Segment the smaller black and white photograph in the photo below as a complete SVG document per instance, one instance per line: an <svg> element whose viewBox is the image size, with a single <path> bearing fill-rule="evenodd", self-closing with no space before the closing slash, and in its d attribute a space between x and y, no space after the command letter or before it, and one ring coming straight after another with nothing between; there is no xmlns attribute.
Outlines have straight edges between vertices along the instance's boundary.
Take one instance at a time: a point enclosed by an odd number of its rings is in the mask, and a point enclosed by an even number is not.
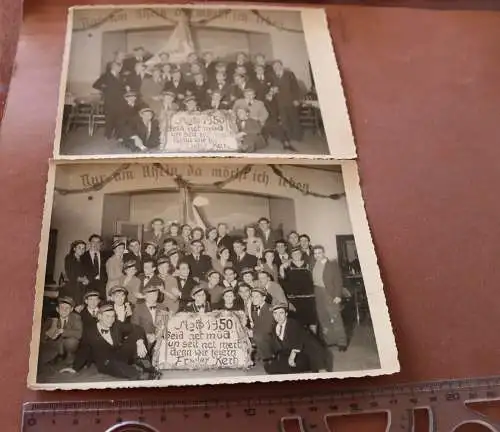
<svg viewBox="0 0 500 432"><path fill-rule="evenodd" d="M39 263L29 383L34 389L71 389L260 382L390 374L399 371L397 353L374 250L364 212L355 162L326 166L206 164L101 164L68 164L51 166Z"/></svg>
<svg viewBox="0 0 500 432"><path fill-rule="evenodd" d="M112 158L154 155L200 155L228 153L245 155L326 156L345 159L355 157L354 143L341 82L324 11L320 9L229 7L173 7L149 8L139 7L97 7L71 8L61 91L59 127L55 145L55 156L68 158L107 156Z"/></svg>

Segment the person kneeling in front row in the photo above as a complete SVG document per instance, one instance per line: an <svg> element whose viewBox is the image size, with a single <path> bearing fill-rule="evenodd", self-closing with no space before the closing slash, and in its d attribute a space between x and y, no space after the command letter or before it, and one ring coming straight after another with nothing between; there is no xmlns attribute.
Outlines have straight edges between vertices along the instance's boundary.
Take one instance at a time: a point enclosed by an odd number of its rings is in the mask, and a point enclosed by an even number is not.
<svg viewBox="0 0 500 432"><path fill-rule="evenodd" d="M293 319L288 317L288 304L276 304L271 308L275 322L276 322L271 333L271 347L272 357L264 362L265 371L270 374L291 374L307 372L326 372L328 368L326 361L326 354L324 349L311 333L308 332L303 326Z"/></svg>
<svg viewBox="0 0 500 432"><path fill-rule="evenodd" d="M113 303L105 303L99 306L98 320L93 328L86 332L85 337L82 341L82 345L75 360L73 368L69 368L64 371L74 373L80 371L85 364L95 363L98 372L118 378L131 380L148 379L156 379L158 375L147 357L148 353L145 340L145 335L141 328L128 323L117 322L115 309Z"/></svg>

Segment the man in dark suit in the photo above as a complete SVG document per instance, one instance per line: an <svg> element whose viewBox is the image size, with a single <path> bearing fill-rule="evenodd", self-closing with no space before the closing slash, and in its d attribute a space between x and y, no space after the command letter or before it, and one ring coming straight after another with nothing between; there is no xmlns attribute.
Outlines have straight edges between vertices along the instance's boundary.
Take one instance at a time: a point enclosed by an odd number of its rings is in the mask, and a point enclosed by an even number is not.
<svg viewBox="0 0 500 432"><path fill-rule="evenodd" d="M144 63L152 57L152 55L146 52L143 47L137 47L133 49L133 56L123 59L123 71L125 75L133 73L135 69L135 65L138 63Z"/></svg>
<svg viewBox="0 0 500 432"><path fill-rule="evenodd" d="M149 363L144 332L140 327L129 324L117 322L113 303L103 303L99 309L98 321L86 334L74 363L73 369L67 369L68 372L79 372L86 364L95 363L97 368L98 372L122 379L136 380L143 379L153 379L159 376Z"/></svg>
<svg viewBox="0 0 500 432"><path fill-rule="evenodd" d="M273 326L271 342L272 358L264 363L264 367L267 373L272 374L291 374L307 372L326 372L328 368L326 351L324 349L311 333L310 333L296 321L288 317L288 306L284 304L277 304L271 308L276 325Z"/></svg>
<svg viewBox="0 0 500 432"><path fill-rule="evenodd" d="M252 64L249 62L247 54L243 52L236 53L236 57L235 61L230 63L227 68L227 72L228 76L233 76L236 71L237 67L245 67L245 69L247 73L252 70Z"/></svg>
<svg viewBox="0 0 500 432"><path fill-rule="evenodd" d="M276 241L279 239L277 235L271 228L269 219L265 217L261 217L258 221L259 234L263 241L264 249L274 249Z"/></svg>
<svg viewBox="0 0 500 432"><path fill-rule="evenodd" d="M191 300L191 292L194 287L197 283L196 282L191 275L190 267L188 263L184 261L181 261L178 266L178 273L180 273L176 277L178 288L181 293L181 297L179 305L179 309L184 309Z"/></svg>
<svg viewBox="0 0 500 432"><path fill-rule="evenodd" d="M127 126L128 130L126 131L125 136L122 140L122 143L127 147L134 152L152 150L157 149L160 145L160 130L158 120L154 116L153 110L146 107L139 110L138 115L128 121Z"/></svg>
<svg viewBox="0 0 500 432"><path fill-rule="evenodd" d="M123 96L121 105L120 106L119 119L117 125L117 136L119 140L128 139L130 135L130 130L131 126L137 121L139 111L146 106L143 102L139 100L135 92L126 92Z"/></svg>
<svg viewBox="0 0 500 432"><path fill-rule="evenodd" d="M193 75L193 82L190 88L191 95L195 97L198 106L201 111L208 109L209 105L209 98L208 93L209 87L202 73Z"/></svg>
<svg viewBox="0 0 500 432"><path fill-rule="evenodd" d="M102 243L102 237L96 234L92 234L89 238L88 243L88 249L82 256L81 260L85 269L85 273L89 281L89 285L87 288L90 290L95 290L99 292L104 301L106 297L105 288L107 281L106 262L109 256L101 251Z"/></svg>
<svg viewBox="0 0 500 432"><path fill-rule="evenodd" d="M191 276L198 282L202 280L206 280L206 275L208 271L212 269L212 262L210 257L202 253L203 249L203 245L201 240L194 240L190 242L191 246L191 254L188 254L184 259L189 265L191 272Z"/></svg>
<svg viewBox="0 0 500 432"><path fill-rule="evenodd" d="M144 63L137 62L134 67L134 71L125 77L125 84L127 91L133 91L140 94L142 84L148 75L146 71L146 67ZM141 97L142 99L142 94Z"/></svg>
<svg viewBox="0 0 500 432"><path fill-rule="evenodd" d="M206 109L209 110L228 110L230 107L230 103L227 101L222 99L222 93L219 89L211 90L210 89L206 92L209 94L209 101L208 101Z"/></svg>
<svg viewBox="0 0 500 432"><path fill-rule="evenodd" d="M257 120L250 118L248 109L241 107L235 109L236 115L236 123L237 129L236 138L238 139L240 151L247 153L252 153L267 146L266 143L261 133L262 125Z"/></svg>
<svg viewBox="0 0 500 432"><path fill-rule="evenodd" d="M121 286L115 286L111 288L110 293L111 300L113 303L116 316L116 319L118 322L127 323L131 322L132 310L131 304L127 300L127 289Z"/></svg>
<svg viewBox="0 0 500 432"><path fill-rule="evenodd" d="M216 91L220 92L221 98L221 102L228 104L231 102L231 84L227 82L226 76L225 72L216 72L215 77L215 81L209 84L209 93L212 93Z"/></svg>
<svg viewBox="0 0 500 432"><path fill-rule="evenodd" d="M203 58L203 67L207 78L207 82L212 82L214 79L215 81L216 63L213 53L209 51L205 52L202 56Z"/></svg>
<svg viewBox="0 0 500 432"><path fill-rule="evenodd" d="M194 286L191 292L191 297L192 301L186 305L183 311L187 312L196 313L206 313L212 311L211 306L207 299L206 287L204 283L202 283Z"/></svg>
<svg viewBox="0 0 500 432"><path fill-rule="evenodd" d="M188 83L183 79L180 69L176 69L172 71L172 77L171 81L167 81L164 87L164 91L168 91L174 93L176 98L175 101L178 103L183 102L184 98L190 94L190 87Z"/></svg>
<svg viewBox="0 0 500 432"><path fill-rule="evenodd" d="M85 332L92 328L97 321L99 311L100 295L99 291L89 291L84 295L84 299L85 307L80 311L80 315L83 325L83 331Z"/></svg>
<svg viewBox="0 0 500 432"><path fill-rule="evenodd" d="M144 303L137 303L131 318L131 323L142 328L142 329L146 335L148 350L151 351L161 331L166 325L166 321L168 317L167 310L162 308L158 302L159 292L159 286L149 285L144 290Z"/></svg>
<svg viewBox="0 0 500 432"><path fill-rule="evenodd" d="M266 94L268 93L271 86L271 81L270 83L269 75L267 75L263 66L255 65L253 76L249 83L249 87L254 88L256 95L256 99L264 102Z"/></svg>
<svg viewBox="0 0 500 432"><path fill-rule="evenodd" d="M280 270L281 266L281 265L286 263L291 259L287 249L287 244L286 240L282 239L280 239L275 242L275 263Z"/></svg>
<svg viewBox="0 0 500 432"><path fill-rule="evenodd" d="M257 265L257 257L253 255L246 253L246 247L245 243L241 240L238 239L233 242L233 248L235 255L235 260L233 264L235 271L239 274L243 268L247 267L251 268L255 268Z"/></svg>
<svg viewBox="0 0 500 432"><path fill-rule="evenodd" d="M93 84L93 88L100 91L102 94L104 104L105 124L105 135L107 139L111 139L115 134L117 136L123 104L124 106L123 96L125 92L125 87L120 73L122 69L122 65L119 63L113 62L107 71L98 78Z"/></svg>
<svg viewBox="0 0 500 432"><path fill-rule="evenodd" d="M272 357L271 344L271 333L273 329L274 323L273 315L271 311L270 306L266 301L267 293L265 289L261 287L253 288L251 293L252 305L251 319L253 338L256 346L258 359L263 360L269 359Z"/></svg>
<svg viewBox="0 0 500 432"><path fill-rule="evenodd" d="M299 244L301 249L303 253L304 261L310 266L308 267L312 269L315 263L314 252L313 254L313 249L311 246L310 239L309 235L305 234L301 234L299 237Z"/></svg>
<svg viewBox="0 0 500 432"><path fill-rule="evenodd" d="M162 247L165 240L168 236L164 233L165 224L164 220L160 218L154 218L150 224L150 229L144 233L143 242L154 242L158 247Z"/></svg>
<svg viewBox="0 0 500 432"><path fill-rule="evenodd" d="M156 286L154 287L162 286L163 283L156 273L156 265L153 259L149 258L145 258L143 262L143 273L138 276L140 281L141 281L141 285L140 292L144 293L145 289L151 286Z"/></svg>
<svg viewBox="0 0 500 432"><path fill-rule="evenodd" d="M254 79L258 73L256 69L261 68L262 72L266 80L270 80L273 72L272 65L271 65L267 62L266 58L263 54L259 53L254 56L253 71L252 69Z"/></svg>
<svg viewBox="0 0 500 432"><path fill-rule="evenodd" d="M128 244L127 248L127 252L124 254L123 261L125 263L129 261L134 261L136 265L137 273L139 274L143 271L142 260L141 246L139 240L135 239L131 239Z"/></svg>
<svg viewBox="0 0 500 432"><path fill-rule="evenodd" d="M41 367L43 365L62 357L65 366L71 367L73 363L83 332L83 326L80 316L74 312L75 303L73 299L69 297L60 297L58 300L57 313L57 317L48 319L43 326L40 344L39 363Z"/></svg>
<svg viewBox="0 0 500 432"><path fill-rule="evenodd" d="M228 225L225 223L219 223L217 226L218 237L217 240L217 245L219 248L223 246L229 249L232 257L234 255L233 246L233 244L234 238L228 234Z"/></svg>
<svg viewBox="0 0 500 432"><path fill-rule="evenodd" d="M316 244L313 248L315 263L312 272L317 311L322 336L326 345L331 346L337 346L340 351L345 351L347 348L347 338L341 311L342 295L343 289L341 271L336 261L328 260L325 255L324 247Z"/></svg>

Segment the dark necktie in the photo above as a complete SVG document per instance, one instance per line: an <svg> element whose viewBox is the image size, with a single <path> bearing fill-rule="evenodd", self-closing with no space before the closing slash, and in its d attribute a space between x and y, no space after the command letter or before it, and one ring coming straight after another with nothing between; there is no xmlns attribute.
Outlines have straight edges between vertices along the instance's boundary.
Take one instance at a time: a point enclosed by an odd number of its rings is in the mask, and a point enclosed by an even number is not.
<svg viewBox="0 0 500 432"><path fill-rule="evenodd" d="M109 334L110 330L108 329L101 329L100 332L102 332L100 333L104 335L105 334Z"/></svg>
<svg viewBox="0 0 500 432"><path fill-rule="evenodd" d="M97 253L94 253L93 256L93 261L92 259L93 266L95 270L96 273L99 274L99 261L97 255Z"/></svg>
<svg viewBox="0 0 500 432"><path fill-rule="evenodd" d="M157 307L155 306L149 306L149 309L152 311L156 310Z"/></svg>

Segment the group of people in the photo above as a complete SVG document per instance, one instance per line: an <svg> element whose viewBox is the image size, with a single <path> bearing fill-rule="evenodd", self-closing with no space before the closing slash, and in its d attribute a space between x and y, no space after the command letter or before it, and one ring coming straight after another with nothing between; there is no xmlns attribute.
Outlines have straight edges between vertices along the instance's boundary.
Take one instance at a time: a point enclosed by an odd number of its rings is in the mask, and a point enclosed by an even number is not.
<svg viewBox="0 0 500 432"><path fill-rule="evenodd" d="M207 313L215 310L236 311L255 349L254 360L262 362L268 374L331 370L327 360L328 347L336 346L340 350L347 350L347 340L341 313L342 301L348 293L342 286L342 278L336 261L327 259L323 245L311 245L310 236L292 231L285 240L272 230L270 220L262 216L254 225L245 226L243 237L232 235L225 223L205 229L175 222L166 223L160 217L152 221L150 230L145 232L143 240L115 238L108 254L102 249L102 238L94 233L87 241L74 241L65 259L66 282L60 290L56 317L50 317L43 328L40 358L41 363L62 362L65 371L76 372L93 362L100 372L120 378L135 379L150 379L159 376L152 359L155 346L161 338L168 338L167 323L170 315L180 313Z"/></svg>
<svg viewBox="0 0 500 432"><path fill-rule="evenodd" d="M295 74L284 66L280 60L268 61L263 54L257 54L251 61L246 53L237 53L234 60L230 62L219 60L210 52L188 54L185 62L178 64L172 63L168 51L153 56L140 47L136 47L132 55L116 52L113 60L107 64L106 71L94 82L93 87L102 92L105 116L105 134L108 139L116 138L131 151L165 150L168 146L168 128L173 115L178 111L195 112L215 110L224 110L230 113L233 132L239 144L239 150L243 152L253 152L267 145L267 140L271 137L281 142L284 149L295 151L290 141L301 141L303 136L299 113L302 96Z"/></svg>

